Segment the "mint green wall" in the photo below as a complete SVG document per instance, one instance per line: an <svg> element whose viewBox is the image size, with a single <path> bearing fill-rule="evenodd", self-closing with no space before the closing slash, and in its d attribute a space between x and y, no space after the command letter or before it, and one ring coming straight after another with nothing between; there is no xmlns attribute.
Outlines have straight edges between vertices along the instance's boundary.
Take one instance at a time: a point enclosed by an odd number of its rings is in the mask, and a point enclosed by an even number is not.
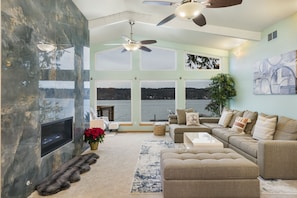
<svg viewBox="0 0 297 198"><path fill-rule="evenodd" d="M230 73L235 79L237 84L236 89L237 87L238 94L236 98L229 103L231 108L244 110L246 109L271 114L276 114L286 116L297 119L297 95L253 95L253 67L256 62L261 60L288 52L293 50L297 50L297 13L292 16L266 29L262 33L262 39L258 42L247 42L235 49L230 54ZM277 29L278 36L277 38L268 42L267 39L267 35ZM240 56L235 56L234 53L240 53Z"/></svg>
<svg viewBox="0 0 297 198"><path fill-rule="evenodd" d="M140 119L140 80L176 80L176 108L185 108L185 80L208 79L220 72L225 73L229 73L229 52L224 50L220 50L208 48L170 43L158 40L158 44L151 45L151 47L158 47L176 50L177 67L176 71L140 71L140 51L132 52L132 71L95 71L95 53L104 50L111 48L102 44L94 45L91 44L91 62L90 77L92 78L90 86L90 91L91 107L96 110L96 89L95 84L96 80L132 80L132 120L129 126L120 126L120 131L152 131L152 125L146 126L141 126ZM222 68L218 71L185 71L184 68L184 55L188 52L203 55L208 55L222 58ZM147 38L136 38L136 40L142 40ZM118 40L117 43L122 43L122 40Z"/></svg>

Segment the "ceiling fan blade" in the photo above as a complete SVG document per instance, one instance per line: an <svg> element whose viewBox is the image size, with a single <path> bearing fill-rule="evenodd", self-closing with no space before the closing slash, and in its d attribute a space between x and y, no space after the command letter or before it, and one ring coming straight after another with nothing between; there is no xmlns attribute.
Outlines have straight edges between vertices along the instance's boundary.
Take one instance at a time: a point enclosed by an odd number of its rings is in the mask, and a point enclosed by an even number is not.
<svg viewBox="0 0 297 198"><path fill-rule="evenodd" d="M169 16L165 18L156 25L158 26L163 25L164 24L175 18L177 16L174 14L173 14L169 15Z"/></svg>
<svg viewBox="0 0 297 198"><path fill-rule="evenodd" d="M176 2L172 2L162 1L143 1L144 4L155 5L170 6L176 4Z"/></svg>
<svg viewBox="0 0 297 198"><path fill-rule="evenodd" d="M206 20L203 14L201 14L199 15L193 19L192 19L194 23L198 25L198 26L202 26L206 25Z"/></svg>
<svg viewBox="0 0 297 198"><path fill-rule="evenodd" d="M103 44L106 45L121 45L123 44L115 43L112 43L108 44Z"/></svg>
<svg viewBox="0 0 297 198"><path fill-rule="evenodd" d="M157 43L157 41L155 40L143 40L139 42L142 44L150 44Z"/></svg>
<svg viewBox="0 0 297 198"><path fill-rule="evenodd" d="M205 2L210 4L205 6L208 8L214 8L227 7L237 5L242 3L242 0L208 0Z"/></svg>
<svg viewBox="0 0 297 198"><path fill-rule="evenodd" d="M151 52L152 50L144 46L142 46L138 49L140 49L147 52Z"/></svg>
<svg viewBox="0 0 297 198"><path fill-rule="evenodd" d="M127 51L125 48L123 49L122 49L121 53L123 53Z"/></svg>

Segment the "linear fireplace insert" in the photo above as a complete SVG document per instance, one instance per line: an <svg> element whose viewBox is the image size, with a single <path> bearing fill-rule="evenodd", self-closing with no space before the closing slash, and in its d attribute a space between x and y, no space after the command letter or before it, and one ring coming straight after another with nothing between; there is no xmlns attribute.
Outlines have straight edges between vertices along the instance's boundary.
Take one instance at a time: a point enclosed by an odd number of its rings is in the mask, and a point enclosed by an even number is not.
<svg viewBox="0 0 297 198"><path fill-rule="evenodd" d="M54 121L42 124L41 125L41 157L42 157L51 152L72 141L73 137L73 117L69 117L67 118L61 119Z"/></svg>

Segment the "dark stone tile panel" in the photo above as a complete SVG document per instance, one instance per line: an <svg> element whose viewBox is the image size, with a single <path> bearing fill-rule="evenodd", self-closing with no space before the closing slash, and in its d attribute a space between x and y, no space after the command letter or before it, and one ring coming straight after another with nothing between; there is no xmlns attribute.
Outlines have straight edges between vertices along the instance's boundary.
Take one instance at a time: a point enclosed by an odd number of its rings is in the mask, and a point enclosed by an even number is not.
<svg viewBox="0 0 297 198"><path fill-rule="evenodd" d="M1 125L2 131L1 135L2 173L2 197L19 198L27 197L34 189L35 185L75 155L79 154L85 149L82 137L85 124L84 115L84 100L89 92L83 86L84 81L88 80L88 71L83 71L83 46L89 46L89 38L88 23L71 0L47 0L43 1L35 0L1 0L2 45L1 82ZM40 124L47 120L49 113L53 113L51 119L60 119L62 110L75 116L74 125L74 141L41 158L40 153ZM55 68L56 58L50 53L40 52L35 45L41 41L57 44L58 49L74 48L73 63L73 71L59 70ZM74 90L63 89L45 90L39 90L39 80L49 80L74 81ZM25 184L29 179L33 185L26 186ZM53 97L51 102L45 97L49 95Z"/></svg>

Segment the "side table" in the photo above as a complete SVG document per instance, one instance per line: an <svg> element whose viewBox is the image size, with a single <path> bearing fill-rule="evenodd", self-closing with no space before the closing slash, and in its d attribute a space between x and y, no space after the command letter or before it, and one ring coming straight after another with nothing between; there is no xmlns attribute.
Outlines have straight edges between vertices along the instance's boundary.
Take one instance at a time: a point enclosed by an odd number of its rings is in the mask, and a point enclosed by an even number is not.
<svg viewBox="0 0 297 198"><path fill-rule="evenodd" d="M166 125L165 123L157 122L159 123L155 123L154 126L154 131L153 129L154 135L160 136L164 136L165 134L166 129Z"/></svg>

